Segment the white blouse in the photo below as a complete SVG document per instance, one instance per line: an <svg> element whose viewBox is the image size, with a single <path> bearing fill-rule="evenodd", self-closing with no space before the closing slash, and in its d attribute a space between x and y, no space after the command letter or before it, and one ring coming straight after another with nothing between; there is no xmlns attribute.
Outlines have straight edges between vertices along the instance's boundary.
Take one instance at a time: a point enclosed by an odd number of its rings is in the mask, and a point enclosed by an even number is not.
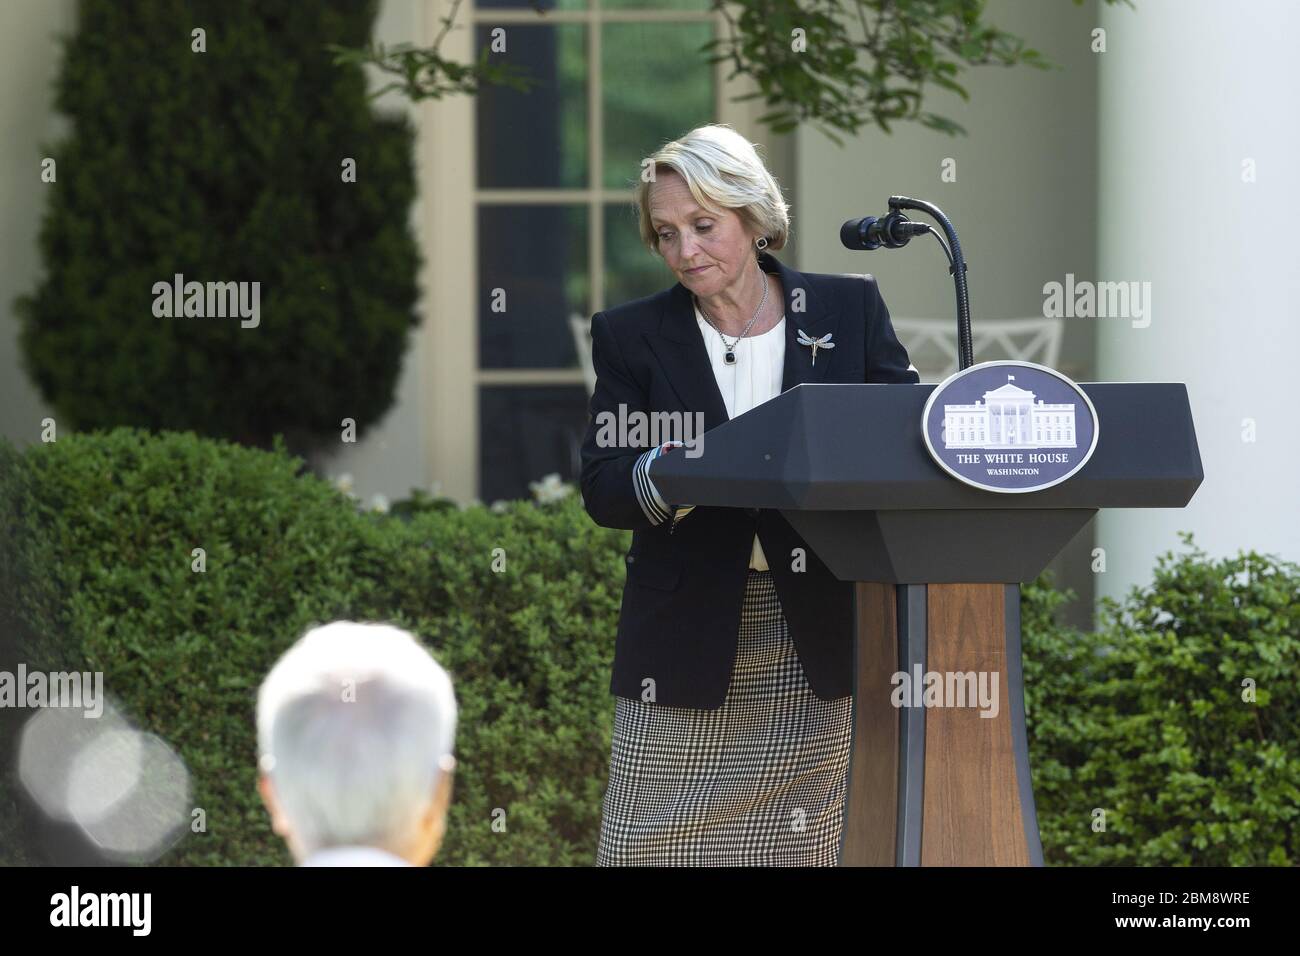
<svg viewBox="0 0 1300 956"><path fill-rule="evenodd" d="M759 335L740 338L735 351L736 363L728 366L724 360L726 349L718 332L703 316L697 306L695 310L697 324L703 337L729 418L733 419L756 406L781 394L786 341L784 316L769 330ZM749 568L765 571L770 569L758 538L755 534Z"/></svg>

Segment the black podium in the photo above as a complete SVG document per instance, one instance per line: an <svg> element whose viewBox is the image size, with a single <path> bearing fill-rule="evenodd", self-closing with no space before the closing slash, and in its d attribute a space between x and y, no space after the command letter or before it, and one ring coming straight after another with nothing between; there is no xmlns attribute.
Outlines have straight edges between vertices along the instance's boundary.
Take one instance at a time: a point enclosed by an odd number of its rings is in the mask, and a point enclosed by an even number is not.
<svg viewBox="0 0 1300 956"><path fill-rule="evenodd" d="M1204 478L1186 388L1181 383L1079 383L1097 410L1098 442L1091 458L1074 476L1049 488L1021 494L1000 494L967 485L944 472L929 455L921 435L921 414L935 384L820 384L803 383L706 433L700 457L671 454L653 462L652 478L668 500L702 505L778 509L839 579L855 583L855 627L853 744L840 865L1042 865L1042 855L1029 768L1021 671L1019 585L1037 575L1102 507L1185 507ZM996 672L1001 704L991 719L971 707L895 707L893 674L914 672Z"/></svg>

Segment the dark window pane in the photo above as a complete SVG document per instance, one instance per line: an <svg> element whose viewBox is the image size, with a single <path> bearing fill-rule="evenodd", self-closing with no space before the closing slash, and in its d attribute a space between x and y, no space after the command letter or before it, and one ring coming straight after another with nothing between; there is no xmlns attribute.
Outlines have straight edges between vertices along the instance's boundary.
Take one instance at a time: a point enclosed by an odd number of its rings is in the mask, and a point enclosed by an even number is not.
<svg viewBox="0 0 1300 956"><path fill-rule="evenodd" d="M479 205L479 363L481 368L573 368L579 364L569 320L574 312L589 319L588 216L586 207L563 205ZM504 298L504 311L494 311L494 305Z"/></svg>
<svg viewBox="0 0 1300 956"><path fill-rule="evenodd" d="M709 9L712 0L596 0L599 6L605 9L634 10L680 10L701 11Z"/></svg>
<svg viewBox="0 0 1300 956"><path fill-rule="evenodd" d="M534 0L489 0L474 0L475 10L505 9L518 10L534 10L538 9L547 10L580 10L588 8L588 0ZM680 0L668 0L668 2L680 2Z"/></svg>
<svg viewBox="0 0 1300 956"><path fill-rule="evenodd" d="M587 85L586 26L578 25L540 26L504 24L506 51L488 54L491 61L510 64L525 72L535 82L526 92L495 84L485 84L476 95L479 188L584 188L588 186L587 144ZM475 53L490 45L493 24L477 24Z"/></svg>
<svg viewBox="0 0 1300 956"><path fill-rule="evenodd" d="M694 127L715 121L714 69L699 48L715 35L712 22L692 23L616 23L603 26L602 42L605 151L604 185L608 188L624 188L634 185L640 176L640 162L666 141L676 139Z"/></svg>
<svg viewBox="0 0 1300 956"><path fill-rule="evenodd" d="M604 225L606 258L605 283L605 302L607 307L616 305L651 294L674 285L677 279L661 258L651 252L641 241L635 212L629 204L606 204Z"/></svg>
<svg viewBox="0 0 1300 956"><path fill-rule="evenodd" d="M486 504L498 499L532 498L529 483L558 472L562 480L576 482L580 473L580 449L588 418L588 396L583 386L481 386L480 391L480 497Z"/></svg>

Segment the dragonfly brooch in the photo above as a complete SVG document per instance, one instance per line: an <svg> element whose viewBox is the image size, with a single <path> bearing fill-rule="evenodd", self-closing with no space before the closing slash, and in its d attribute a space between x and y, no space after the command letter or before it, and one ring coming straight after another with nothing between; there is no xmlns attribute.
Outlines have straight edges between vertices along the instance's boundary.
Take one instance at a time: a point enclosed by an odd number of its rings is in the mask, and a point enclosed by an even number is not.
<svg viewBox="0 0 1300 956"><path fill-rule="evenodd" d="M813 338L799 328L797 342L802 345L811 346L812 352L812 364L814 367L818 348L829 349L833 349L836 345L829 340L833 337L831 332L817 338Z"/></svg>

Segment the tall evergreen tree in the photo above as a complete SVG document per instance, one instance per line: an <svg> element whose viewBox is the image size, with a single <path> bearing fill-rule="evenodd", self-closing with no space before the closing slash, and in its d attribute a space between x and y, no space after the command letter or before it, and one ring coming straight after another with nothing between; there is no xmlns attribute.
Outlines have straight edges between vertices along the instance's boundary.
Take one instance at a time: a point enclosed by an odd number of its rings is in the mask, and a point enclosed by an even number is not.
<svg viewBox="0 0 1300 956"><path fill-rule="evenodd" d="M65 57L57 84L57 109L71 119L71 134L45 154L56 161L40 238L46 271L35 293L18 300L25 367L62 426L85 429L122 425L186 430L266 448L279 431L298 453L338 438L343 418L355 419L358 435L389 409L415 314L419 252L408 220L414 194L413 133L407 120L374 115L361 66L335 64L327 44L367 44L377 11L377 0L79 0L76 33L64 41ZM225 299L231 282L259 284L259 319L166 314L158 283L174 283L204 282L204 295L188 298L190 312Z"/></svg>

